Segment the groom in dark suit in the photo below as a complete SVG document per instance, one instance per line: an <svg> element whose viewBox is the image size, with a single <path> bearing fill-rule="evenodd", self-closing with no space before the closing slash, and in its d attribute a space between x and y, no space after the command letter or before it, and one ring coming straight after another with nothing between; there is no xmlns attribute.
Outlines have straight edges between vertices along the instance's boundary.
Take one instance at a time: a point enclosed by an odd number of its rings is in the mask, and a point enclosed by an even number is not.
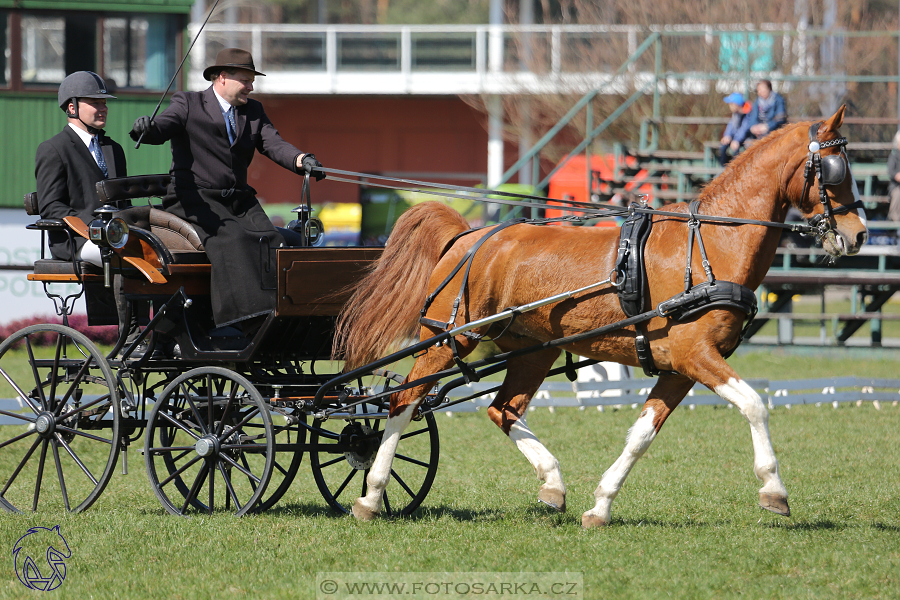
<svg viewBox="0 0 900 600"><path fill-rule="evenodd" d="M256 70L250 52L229 47L219 52L214 65L205 69L202 75L213 84L203 92L178 92L173 95L170 106L153 120L146 116L137 119L131 132L131 138L151 144L160 144L170 141L173 160L171 167L172 182L163 203L165 209L194 224L211 262L212 308L216 326L240 325L249 336L275 308L275 268L267 269L260 259L279 247L296 244L300 236L293 231L275 228L256 198L256 192L247 182L247 171L256 151L285 168L298 173L310 173L321 165L312 154L304 153L281 138L259 102L248 98L256 76L265 75ZM326 175L318 170L315 178L320 179Z"/></svg>
<svg viewBox="0 0 900 600"><path fill-rule="evenodd" d="M107 136L103 130L107 117L107 100L116 98L109 93L103 79L93 72L81 71L67 76L58 89L59 106L66 113L68 124L60 133L39 145L36 153L35 170L40 217L61 219L67 216L77 216L88 225L94 218L93 212L100 206L95 185L102 179L126 176L126 161L122 147ZM50 230L49 243L51 255L58 260L71 260L72 256L99 265L100 257L99 248L93 244L87 244L85 239L76 236L73 249L65 232Z"/></svg>
<svg viewBox="0 0 900 600"><path fill-rule="evenodd" d="M71 74L64 79L58 90L58 104L67 116L67 125L60 133L40 144L36 152L35 173L39 211L42 218L61 219L68 216L78 216L86 225L95 219L94 212L100 205L95 184L102 179L127 176L126 161L122 147L106 135L103 129L106 124L108 111L107 100L116 98L108 92L106 82L94 72L80 71ZM69 261L75 258L101 267L102 261L99 247L76 235L70 244L69 236L65 232L50 230L47 235L52 258ZM148 308L145 304L136 305L129 321L126 302L122 290L122 279L117 274L113 293L120 328L128 328L127 348L139 335L138 314L146 316ZM131 358L139 358L147 348L142 344L131 354Z"/></svg>

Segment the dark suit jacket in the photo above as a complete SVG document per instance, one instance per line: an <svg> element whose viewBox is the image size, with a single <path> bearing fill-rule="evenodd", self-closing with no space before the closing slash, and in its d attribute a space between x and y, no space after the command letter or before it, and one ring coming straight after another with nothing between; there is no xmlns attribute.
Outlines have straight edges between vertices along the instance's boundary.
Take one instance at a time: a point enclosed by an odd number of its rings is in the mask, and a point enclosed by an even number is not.
<svg viewBox="0 0 900 600"><path fill-rule="evenodd" d="M247 183L247 171L256 151L295 173L296 159L302 152L282 139L266 115L260 102L253 100L236 109L237 136L233 145L229 142L224 117L212 86L203 92L176 92L168 108L154 119L155 126L143 136L145 142L157 145L171 140L173 181L162 204L166 210L194 224L211 262L211 301L215 323L220 327L251 316L266 314L275 308L275 269L261 263L261 248L270 249L269 258L273 259L274 249L284 244L284 238L276 230L255 197L255 190Z"/></svg>
<svg viewBox="0 0 900 600"><path fill-rule="evenodd" d="M100 206L95 186L104 176L84 143L68 125L59 134L40 144L36 152L35 173L40 214L42 218L62 218L68 216L79 216L87 225L94 219L93 211ZM122 147L101 132L99 138L110 178L127 176L126 161ZM69 238L64 232L51 232L49 234L49 246L53 257L62 260L71 260L73 252L68 243ZM76 250L81 248L86 239L75 237Z"/></svg>
<svg viewBox="0 0 900 600"><path fill-rule="evenodd" d="M171 168L176 190L223 189L254 190L247 184L247 170L256 150L288 170L296 172L295 161L301 153L297 148L283 140L268 118L260 102L250 99L247 104L236 109L237 136L234 145L229 143L225 122L217 99L211 87L201 92L177 92L172 98L170 106L154 119L155 127L145 134L143 141L150 144L161 144L170 140L173 159Z"/></svg>

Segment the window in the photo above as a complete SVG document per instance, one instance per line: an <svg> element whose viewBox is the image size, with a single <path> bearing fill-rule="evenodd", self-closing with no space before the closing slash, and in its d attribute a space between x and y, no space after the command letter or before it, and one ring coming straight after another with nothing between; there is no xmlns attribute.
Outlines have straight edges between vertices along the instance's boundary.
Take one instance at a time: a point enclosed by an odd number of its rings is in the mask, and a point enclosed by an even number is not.
<svg viewBox="0 0 900 600"><path fill-rule="evenodd" d="M122 88L154 90L164 90L175 71L181 19L175 15L114 14L109 16L92 13L21 13L21 81L24 86L59 84L69 73L85 70L97 72L106 79L111 89ZM5 83L10 81L7 52L3 60ZM0 41L7 45L9 36L5 35Z"/></svg>
<svg viewBox="0 0 900 600"><path fill-rule="evenodd" d="M65 19L61 17L48 17L24 15L21 20L22 48L22 83L60 83L65 76Z"/></svg>
<svg viewBox="0 0 900 600"><path fill-rule="evenodd" d="M154 89L164 89L173 75L175 67L175 46L172 42L178 34L176 24L172 18L161 15L141 15L104 19L104 63L106 76L114 80L118 87Z"/></svg>

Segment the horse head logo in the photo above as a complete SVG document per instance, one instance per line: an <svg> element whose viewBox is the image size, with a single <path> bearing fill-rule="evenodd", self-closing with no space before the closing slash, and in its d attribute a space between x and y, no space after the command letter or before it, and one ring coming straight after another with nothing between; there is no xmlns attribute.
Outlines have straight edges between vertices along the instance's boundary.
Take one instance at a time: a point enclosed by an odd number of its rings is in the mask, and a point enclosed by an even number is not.
<svg viewBox="0 0 900 600"><path fill-rule="evenodd" d="M58 525L51 529L40 527L33 527L16 542L13 552L16 574L19 580L28 588L43 591L49 591L58 588L66 577L66 570L65 559L71 558L71 551L65 539L59 531L60 526Z"/></svg>

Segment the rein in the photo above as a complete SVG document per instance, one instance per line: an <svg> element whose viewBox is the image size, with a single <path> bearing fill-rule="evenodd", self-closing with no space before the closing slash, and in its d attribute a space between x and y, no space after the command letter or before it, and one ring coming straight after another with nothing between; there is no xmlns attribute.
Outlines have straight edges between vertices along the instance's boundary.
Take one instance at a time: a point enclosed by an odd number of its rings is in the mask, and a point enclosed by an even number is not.
<svg viewBox="0 0 900 600"><path fill-rule="evenodd" d="M688 220L692 218L690 214L658 210L646 207L632 209L604 203L586 203L568 200L563 200L496 190L444 184L327 168L321 168L325 173L375 179L390 182L422 186L435 189L427 189L411 187L401 188L407 191L448 198L470 200L528 208L557 208L545 202L549 200L564 204L563 209L583 213L585 217L572 217L571 220L610 217L628 217L632 210L664 217L670 217ZM803 235L816 234L819 229L811 225L793 224L751 219L710 215L695 215L699 221L733 225L745 224L786 229ZM340 177L328 177L332 181L389 189L398 189L397 186ZM497 195L513 198L524 198L536 201L528 202L486 197ZM451 190L478 196L458 194L440 190ZM848 205L843 212L849 211L856 206Z"/></svg>

